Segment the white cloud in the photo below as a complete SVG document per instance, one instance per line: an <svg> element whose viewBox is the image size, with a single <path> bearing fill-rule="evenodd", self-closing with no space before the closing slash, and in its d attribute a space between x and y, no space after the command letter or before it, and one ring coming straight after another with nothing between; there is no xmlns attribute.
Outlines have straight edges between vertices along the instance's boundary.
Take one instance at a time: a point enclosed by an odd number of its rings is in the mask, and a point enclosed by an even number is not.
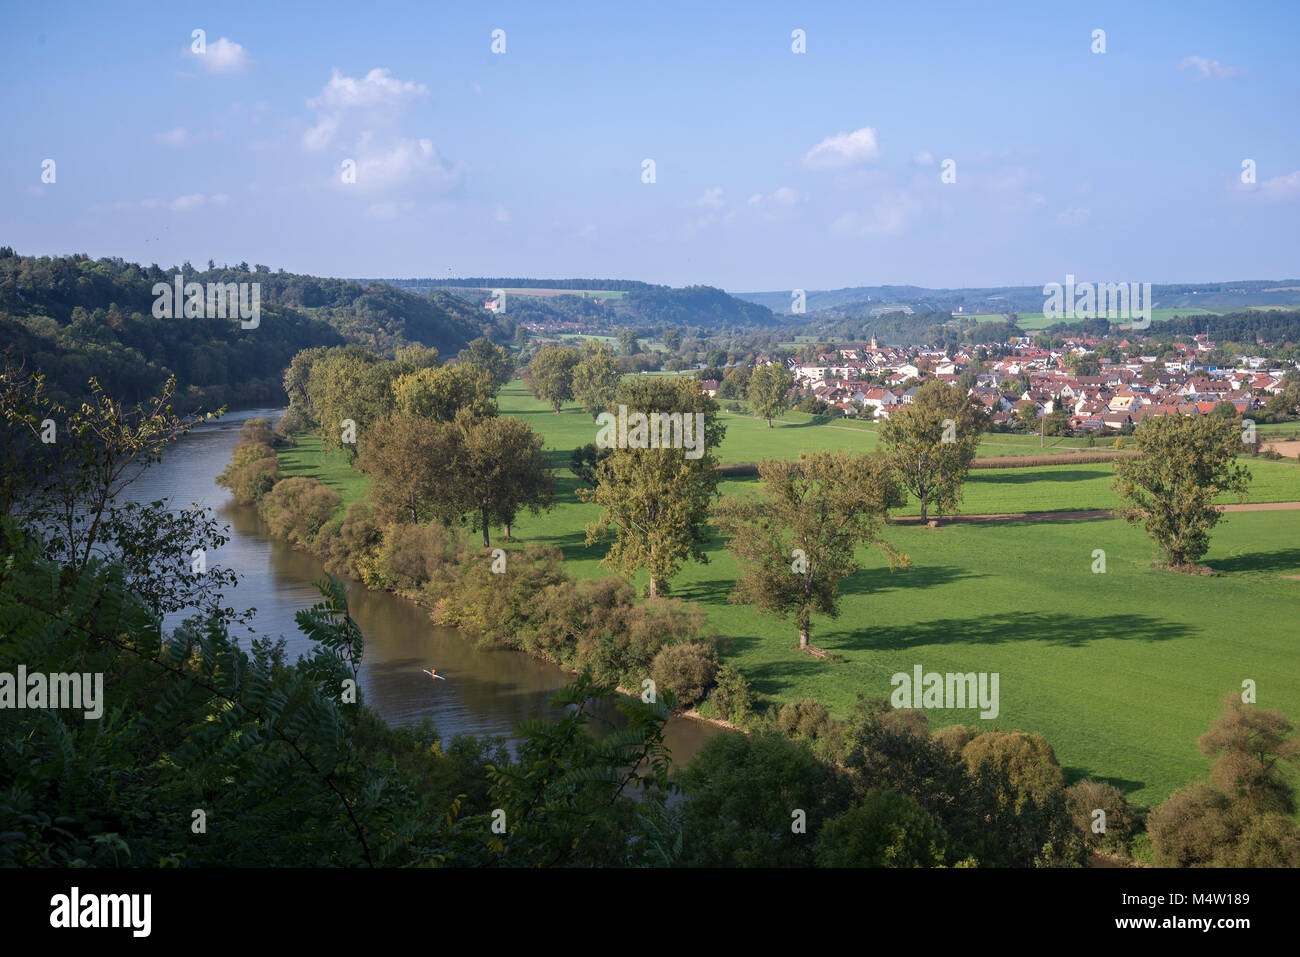
<svg viewBox="0 0 1300 957"><path fill-rule="evenodd" d="M453 185L459 178L458 173L441 160L431 140L424 138L417 140L399 140L389 149L374 149L370 135L362 134L357 161L357 186L368 191L395 187L420 179L432 181L439 186Z"/></svg>
<svg viewBox="0 0 1300 957"><path fill-rule="evenodd" d="M1251 193L1264 202L1286 202L1300 197L1300 169L1291 173L1272 178L1259 183Z"/></svg>
<svg viewBox="0 0 1300 957"><path fill-rule="evenodd" d="M507 223L511 221L511 217L509 212L502 204L498 203L495 208L493 215L494 221L498 223Z"/></svg>
<svg viewBox="0 0 1300 957"><path fill-rule="evenodd" d="M713 187L705 190L703 194L696 200L695 205L698 207L715 210L723 208L726 204L723 198L723 189L720 187Z"/></svg>
<svg viewBox="0 0 1300 957"><path fill-rule="evenodd" d="M926 150L922 150L915 154L912 161L919 166L930 166L934 164L935 160L933 154Z"/></svg>
<svg viewBox="0 0 1300 957"><path fill-rule="evenodd" d="M766 196L760 193L753 194L747 201L748 206L761 212L765 218L772 218L776 210L792 208L800 202L800 196L793 188L782 186Z"/></svg>
<svg viewBox="0 0 1300 957"><path fill-rule="evenodd" d="M922 205L907 193L897 191L884 194L869 213L847 212L838 217L831 225L831 231L843 234L862 236L881 236L894 235L902 232L908 222Z"/></svg>
<svg viewBox="0 0 1300 957"><path fill-rule="evenodd" d="M1215 78L1225 78L1241 74L1243 70L1237 67L1224 65L1219 61L1197 56L1188 56L1181 61L1180 69L1194 69L1199 73L1198 79Z"/></svg>
<svg viewBox="0 0 1300 957"><path fill-rule="evenodd" d="M428 87L415 81L395 79L388 68L374 68L362 78L345 76L335 67L320 94L307 100L307 106L316 112L316 123L303 134L302 148L313 151L323 149L335 140L347 125L354 134L357 130L390 123L400 112L413 103L429 96Z"/></svg>
<svg viewBox="0 0 1300 957"><path fill-rule="evenodd" d="M167 205L173 212L189 212L206 204L225 205L228 201L228 196L222 193L218 193L208 196L201 193L194 193L177 197ZM146 208L154 208L157 204L157 200L143 200L140 205Z"/></svg>
<svg viewBox="0 0 1300 957"><path fill-rule="evenodd" d="M307 101L309 108L320 110L338 110L402 105L429 96L428 88L422 84L395 79L388 68L374 68L362 79L343 76L338 69L334 68L320 95Z"/></svg>
<svg viewBox="0 0 1300 957"><path fill-rule="evenodd" d="M1068 207L1057 214L1057 221L1063 225L1070 226L1079 226L1086 222L1090 217L1091 212L1089 208L1075 207Z"/></svg>
<svg viewBox="0 0 1300 957"><path fill-rule="evenodd" d="M806 153L803 158L803 163L806 168L815 170L843 168L858 165L879 158L880 152L877 144L876 131L870 127L864 127L851 133L843 132L825 139Z"/></svg>
<svg viewBox="0 0 1300 957"><path fill-rule="evenodd" d="M155 141L163 145L175 147L183 146L190 141L190 136L184 127L178 127L163 133L158 133L154 135Z"/></svg>
<svg viewBox="0 0 1300 957"><path fill-rule="evenodd" d="M204 53L197 53L187 47L187 52L205 69L212 73L224 74L245 72L251 65L252 60L243 46L225 37L220 37L217 41L206 44Z"/></svg>

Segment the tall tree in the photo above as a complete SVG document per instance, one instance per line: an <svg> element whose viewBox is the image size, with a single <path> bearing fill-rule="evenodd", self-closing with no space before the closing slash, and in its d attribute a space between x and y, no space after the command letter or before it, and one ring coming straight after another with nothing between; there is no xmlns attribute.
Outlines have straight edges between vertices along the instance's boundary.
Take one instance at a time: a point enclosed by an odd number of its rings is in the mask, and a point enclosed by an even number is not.
<svg viewBox="0 0 1300 957"><path fill-rule="evenodd" d="M534 515L551 505L555 484L543 451L544 439L518 418L477 418L461 413L456 422L461 434L461 455L460 470L464 476L465 502L473 529L481 529L484 548L489 546L489 526L501 524L508 539L513 522L520 509L530 509Z"/></svg>
<svg viewBox="0 0 1300 957"><path fill-rule="evenodd" d="M442 422L452 421L460 410L466 410L478 417L496 416L497 408L493 398L496 388L489 371L475 364L459 363L453 366L425 368L399 377L391 383L396 409L407 415L427 418Z"/></svg>
<svg viewBox="0 0 1300 957"><path fill-rule="evenodd" d="M362 471L371 476L370 500L379 523L396 521L424 524L435 518L448 525L462 515L466 479L462 467L462 433L451 423L440 423L396 412L363 433L358 464Z"/></svg>
<svg viewBox="0 0 1300 957"><path fill-rule="evenodd" d="M623 356L631 356L640 352L641 348L635 331L629 328L623 328L618 331L617 338L620 351Z"/></svg>
<svg viewBox="0 0 1300 957"><path fill-rule="evenodd" d="M567 346L550 346L540 349L528 367L528 385L534 397L551 405L554 412L558 414L564 403L573 399L573 371L581 359L577 350Z"/></svg>
<svg viewBox="0 0 1300 957"><path fill-rule="evenodd" d="M987 417L980 402L938 380L932 380L919 387L912 403L893 410L881 428L881 438L889 464L904 487L918 498L921 508L921 521L925 522L932 506L942 515L955 508L961 501L965 478L987 422Z"/></svg>
<svg viewBox="0 0 1300 957"><path fill-rule="evenodd" d="M494 385L494 391L509 382L514 373L514 364L508 351L485 337L480 337L471 341L465 349L461 351L457 357L458 363L475 365L488 373Z"/></svg>
<svg viewBox="0 0 1300 957"><path fill-rule="evenodd" d="M621 376L615 365L613 350L606 344L597 340L589 340L585 343L582 359L573 369L573 396L585 410L596 420L600 412L610 408Z"/></svg>
<svg viewBox="0 0 1300 957"><path fill-rule="evenodd" d="M817 654L822 653L810 644L811 615L815 611L837 618L840 581L859 570L854 555L860 545L877 544L889 557L891 566L908 561L879 537L887 508L903 503L902 495L887 463L880 455L851 456L844 451L822 451L801 455L798 462L764 459L758 468L764 497L726 500L715 511L722 527L732 535L729 545L743 569L732 596L782 618L794 614L800 649Z"/></svg>
<svg viewBox="0 0 1300 957"><path fill-rule="evenodd" d="M1245 495L1251 476L1249 471L1235 461L1242 448L1240 427L1235 421L1213 416L1156 415L1144 418L1134 433L1141 457L1116 461L1116 489L1127 504L1122 513L1131 525L1141 525L1162 551L1168 564L1175 567L1198 561L1209 548L1209 533L1222 517L1213 500L1227 492Z"/></svg>
<svg viewBox="0 0 1300 957"><path fill-rule="evenodd" d="M628 408L629 414L678 413L703 416L703 435L693 434L693 439L701 441L699 458L690 458L684 448L615 448L597 469L597 488L576 490L580 499L605 506L601 517L587 525L587 544L603 540L612 528L615 538L603 563L630 575L643 568L650 572L649 593L652 597L668 591L669 581L687 558L707 563L708 513L719 479L713 454L725 434L725 427L716 421L717 404L699 392L693 379L639 377L622 380L615 400Z"/></svg>
<svg viewBox="0 0 1300 957"><path fill-rule="evenodd" d="M771 363L756 367L749 377L746 397L752 411L766 420L769 429L773 427L772 419L790 408L792 391L795 383L793 374L782 364Z"/></svg>

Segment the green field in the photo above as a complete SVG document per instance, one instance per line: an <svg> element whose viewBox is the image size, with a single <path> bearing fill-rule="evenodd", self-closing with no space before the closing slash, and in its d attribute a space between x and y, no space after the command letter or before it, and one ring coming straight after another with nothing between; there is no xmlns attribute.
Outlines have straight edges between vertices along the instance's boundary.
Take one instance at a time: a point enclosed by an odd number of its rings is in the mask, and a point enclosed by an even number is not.
<svg viewBox="0 0 1300 957"><path fill-rule="evenodd" d="M726 602L737 569L720 541L712 543L709 564L687 563L672 583L674 595L700 604L729 646L726 658L740 667L760 692L782 701L812 696L843 717L858 691L887 695L892 674L921 664L927 671L998 672L1001 714L983 723L974 711L932 711L931 722L991 725L1045 733L1069 775L1110 779L1138 804L1152 805L1209 766L1194 744L1218 710L1220 697L1249 678L1257 682L1260 703L1300 720L1300 684L1294 677L1300 648L1300 582L1282 576L1300 575L1300 511L1229 513L1215 531L1207 561L1222 577L1191 577L1156 571L1154 545L1120 520L887 528L888 539L911 558L912 567L891 572L879 551L862 552L863 571L844 583L841 617L814 616L813 643L844 657L836 663L799 653L792 625ZM604 546L586 546L583 528L600 510L575 500L576 479L566 469L570 449L595 439L590 418L571 406L557 416L536 403L516 381L502 390L501 407L545 434L557 468L557 507L541 516L520 515L511 549L532 541L558 546L575 578L612 574L599 565ZM1107 465L1078 465L971 472L964 509L967 513L1102 508L1117 505ZM791 422L771 431L755 420L731 415L722 460L751 462L764 455L794 455L801 448L870 448L876 437L868 431ZM283 474L314 474L350 498L364 494L364 479L350 470L341 454L322 455L314 436L300 436L299 446L281 453ZM1300 464L1249 459L1255 501L1300 500ZM722 494L745 494L758 488L753 478L723 481ZM1094 549L1106 551L1106 573L1093 574Z"/></svg>

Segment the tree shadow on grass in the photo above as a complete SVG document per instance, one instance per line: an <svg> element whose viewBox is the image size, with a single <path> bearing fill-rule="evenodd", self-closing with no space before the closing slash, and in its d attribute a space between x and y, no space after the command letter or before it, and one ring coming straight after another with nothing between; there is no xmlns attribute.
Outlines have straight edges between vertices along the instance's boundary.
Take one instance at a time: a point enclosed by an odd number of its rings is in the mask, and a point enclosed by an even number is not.
<svg viewBox="0 0 1300 957"><path fill-rule="evenodd" d="M840 595L865 594L876 595L895 590L928 588L949 584L956 581L986 576L965 568L942 565L928 565L895 568L892 572L887 568L859 571L840 583Z"/></svg>
<svg viewBox="0 0 1300 957"><path fill-rule="evenodd" d="M934 619L897 627L867 627L857 632L823 632L825 646L841 650L900 651L923 646L938 646L958 644L987 645L1024 642L1043 642L1066 647L1081 647L1094 640L1116 638L1148 642L1167 641L1190 636L1194 631L1184 624L1133 614L1084 616L1027 612L1010 612L979 617Z"/></svg>
<svg viewBox="0 0 1300 957"><path fill-rule="evenodd" d="M1205 563L1217 571L1228 573L1253 571L1257 572L1283 570L1292 570L1300 567L1300 549L1295 547L1263 552L1254 552L1228 558L1210 560Z"/></svg>
<svg viewBox="0 0 1300 957"><path fill-rule="evenodd" d="M1072 785L1086 778L1095 781L1112 785L1127 795L1146 786L1146 782L1113 776L1107 776L1099 775L1086 768L1066 765L1063 769L1066 777L1067 785Z"/></svg>
<svg viewBox="0 0 1300 957"><path fill-rule="evenodd" d="M1114 473L1110 471L1069 469L1051 470L1052 467L1037 467L1018 472L1008 470L972 469L968 476L967 482L990 485L1029 484L1047 482L1079 482L1113 477Z"/></svg>

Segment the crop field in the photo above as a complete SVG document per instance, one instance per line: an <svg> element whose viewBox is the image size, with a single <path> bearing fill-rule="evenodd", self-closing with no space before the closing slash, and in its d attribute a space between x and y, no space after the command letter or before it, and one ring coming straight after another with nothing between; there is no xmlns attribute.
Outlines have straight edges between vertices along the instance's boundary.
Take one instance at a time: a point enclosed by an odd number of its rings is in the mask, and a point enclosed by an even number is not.
<svg viewBox="0 0 1300 957"><path fill-rule="evenodd" d="M961 723L1043 732L1071 777L1104 777L1126 791L1130 801L1150 806L1210 766L1194 743L1220 708L1219 699L1249 678L1257 683L1260 705L1300 714L1300 684L1294 677L1300 650L1300 577L1300 528L1300 511L1227 513L1216 529L1206 563L1221 573L1214 577L1176 575L1155 569L1156 549L1142 532L1117 519L983 525L886 526L885 537L910 559L910 567L891 570L875 548L860 552L863 570L843 583L840 617L813 616L813 641L840 660L816 659L797 650L794 625L727 601L738 569L721 539L710 544L708 564L686 563L671 583L673 595L700 604L727 643L726 660L739 667L759 692L779 702L815 697L841 718L860 692L887 696L892 674L921 665L926 671L999 673L1000 714L984 722L974 710L932 711L934 725ZM575 578L615 574L600 564L606 546L585 543L585 526L600 510L577 500L568 451L595 438L592 419L571 405L556 416L513 382L501 394L502 413L518 416L544 435L556 469L557 501L551 512L518 517L515 543L492 542L513 550L530 541L558 546ZM967 513L1073 510L1116 507L1111 471L1104 463L972 471L962 510ZM877 438L870 431L790 421L772 430L757 420L731 415L721 457L730 463L823 448L870 449ZM364 494L365 478L350 469L342 453L322 453L316 436L300 435L298 446L281 452L282 474L313 474L351 499ZM1244 459L1254 476L1249 501L1300 501L1300 463ZM723 480L722 495L756 494L756 478ZM1105 573L1093 572L1098 548L1105 553ZM898 514L916 514L914 503Z"/></svg>

